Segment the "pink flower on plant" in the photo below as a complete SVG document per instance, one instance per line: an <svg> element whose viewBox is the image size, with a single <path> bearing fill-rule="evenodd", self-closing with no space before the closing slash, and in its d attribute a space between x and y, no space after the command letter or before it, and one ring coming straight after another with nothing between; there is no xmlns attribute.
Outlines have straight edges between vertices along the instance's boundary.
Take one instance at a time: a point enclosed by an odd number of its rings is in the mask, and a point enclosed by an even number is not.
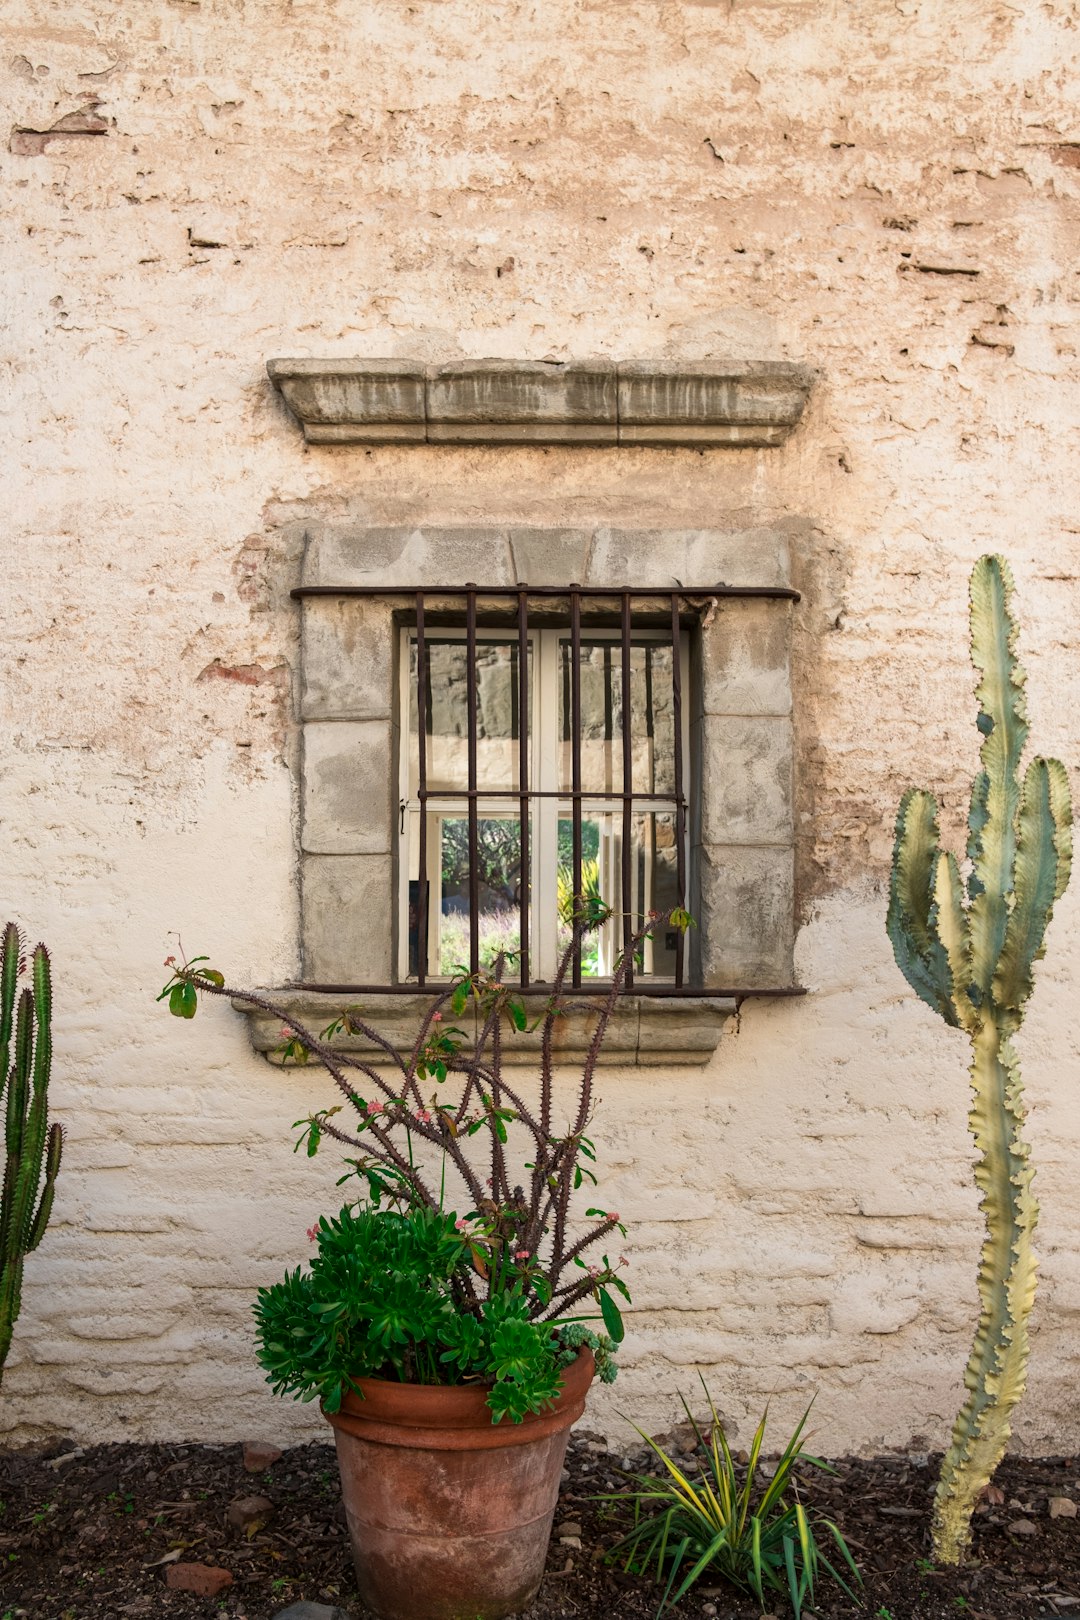
<svg viewBox="0 0 1080 1620"><path fill-rule="evenodd" d="M610 1211L612 1212L608 1212L607 1218L609 1221L618 1222L619 1220L619 1216L618 1212Z"/></svg>
<svg viewBox="0 0 1080 1620"><path fill-rule="evenodd" d="M455 1223L456 1230L460 1231L464 1231L468 1229L468 1223L466 1219L460 1218Z"/></svg>
<svg viewBox="0 0 1080 1620"><path fill-rule="evenodd" d="M384 1112L384 1107L383 1102L376 1100L365 1103L365 1111L368 1116L376 1115Z"/></svg>
<svg viewBox="0 0 1080 1620"><path fill-rule="evenodd" d="M292 1032L288 1026L282 1025L280 1031L281 1038L287 1040L292 1039Z"/></svg>
<svg viewBox="0 0 1080 1620"><path fill-rule="evenodd" d="M620 1267L626 1266L630 1263L628 1259L625 1255L620 1255L618 1263Z"/></svg>
<svg viewBox="0 0 1080 1620"><path fill-rule="evenodd" d="M172 968L176 966L176 960L175 956L171 955L166 958L163 964L166 967Z"/></svg>
<svg viewBox="0 0 1080 1620"><path fill-rule="evenodd" d="M526 1248L515 1252L514 1259L518 1261L527 1261L529 1258L529 1252Z"/></svg>
<svg viewBox="0 0 1080 1620"><path fill-rule="evenodd" d="M422 1107L415 1110L415 1119L422 1123L429 1123L432 1117L430 1111Z"/></svg>
<svg viewBox="0 0 1080 1620"><path fill-rule="evenodd" d="M435 1012L432 1016L432 1022L437 1023L443 1021L443 1015L439 1012Z"/></svg>
<svg viewBox="0 0 1080 1620"><path fill-rule="evenodd" d="M315 1241L318 1236L318 1227L313 1227L308 1229L307 1230L307 1236L310 1241Z"/></svg>

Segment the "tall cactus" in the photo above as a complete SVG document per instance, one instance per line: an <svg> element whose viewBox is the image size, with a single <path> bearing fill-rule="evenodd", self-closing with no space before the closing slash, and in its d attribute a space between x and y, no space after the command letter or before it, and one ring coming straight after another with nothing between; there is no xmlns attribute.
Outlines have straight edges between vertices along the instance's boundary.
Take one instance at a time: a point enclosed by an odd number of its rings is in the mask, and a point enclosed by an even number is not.
<svg viewBox="0 0 1080 1620"><path fill-rule="evenodd" d="M940 1563L958 1564L969 1545L972 1509L1003 1455L1011 1430L1010 1413L1025 1389L1029 1322L1036 1281L1032 1239L1038 1213L1028 1148L1020 1135L1024 1117L1021 1075L1012 1042L1033 987L1032 964L1044 954L1044 932L1071 873L1072 815L1067 776L1060 761L1038 757L1030 761L1021 784L1019 768L1028 729L1023 689L1026 677L1016 659L1016 625L1011 611L1012 577L1005 559L992 554L977 561L970 582L971 654L977 670L981 768L973 781L968 822L969 877L964 885L957 858L939 847L936 800L929 792L911 789L901 799L897 820L887 927L898 964L919 997L971 1039L973 1100L969 1120L979 1155L975 1173L987 1226L979 1268L980 1318L965 1377L968 1392L943 1463L934 1505L934 1552Z"/></svg>
<svg viewBox="0 0 1080 1620"><path fill-rule="evenodd" d="M19 990L21 941L16 926L10 922L4 931L0 960L0 1101L6 1092L5 1127L6 1162L0 1199L0 1382L21 1302L21 1286L25 1256L40 1242L51 1212L62 1147L62 1129L59 1124L47 1125L47 1093L51 1064L51 986L49 957L44 945L37 945L32 957L32 985ZM13 1030L15 1051L9 1065Z"/></svg>

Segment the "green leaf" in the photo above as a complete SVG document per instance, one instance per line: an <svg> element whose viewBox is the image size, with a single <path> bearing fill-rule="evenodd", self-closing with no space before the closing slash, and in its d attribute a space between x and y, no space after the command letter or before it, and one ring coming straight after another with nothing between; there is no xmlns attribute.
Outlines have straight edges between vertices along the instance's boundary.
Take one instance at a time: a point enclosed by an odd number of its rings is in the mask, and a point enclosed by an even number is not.
<svg viewBox="0 0 1080 1620"><path fill-rule="evenodd" d="M512 999L506 1004L512 1021L516 1029L521 1033L526 1030L528 1020L524 1006L520 1001Z"/></svg>
<svg viewBox="0 0 1080 1620"><path fill-rule="evenodd" d="M600 1288L599 1293L601 1311L607 1332L615 1343L619 1343L624 1339L625 1329L621 1312L605 1288Z"/></svg>

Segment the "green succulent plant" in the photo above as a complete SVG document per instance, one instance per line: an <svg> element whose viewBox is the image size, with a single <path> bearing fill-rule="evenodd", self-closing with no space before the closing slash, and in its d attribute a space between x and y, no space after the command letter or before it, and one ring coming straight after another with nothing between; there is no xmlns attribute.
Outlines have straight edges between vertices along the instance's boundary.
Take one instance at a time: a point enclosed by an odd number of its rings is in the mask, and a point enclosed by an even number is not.
<svg viewBox="0 0 1080 1620"><path fill-rule="evenodd" d="M971 657L979 676L977 725L983 739L970 799L967 883L955 855L940 848L936 801L931 793L911 788L902 798L897 819L887 926L898 964L916 993L951 1026L964 1030L971 1042L973 1099L969 1119L979 1156L974 1170L987 1226L979 1268L980 1317L965 1376L968 1395L955 1423L936 1493L933 1530L935 1558L942 1564L958 1564L969 1545L971 1511L1002 1457L1011 1431L1010 1416L1025 1387L1029 1345L1028 1324L1037 1281L1032 1241L1038 1213L1028 1147L1021 1136L1024 1114L1021 1077L1013 1039L1020 1026L1054 906L1069 882L1072 848L1072 812L1066 771L1058 759L1032 758L1021 780L1020 765L1028 731L1023 672L1017 660L1012 575L1003 557L988 554L976 563L970 582Z"/></svg>

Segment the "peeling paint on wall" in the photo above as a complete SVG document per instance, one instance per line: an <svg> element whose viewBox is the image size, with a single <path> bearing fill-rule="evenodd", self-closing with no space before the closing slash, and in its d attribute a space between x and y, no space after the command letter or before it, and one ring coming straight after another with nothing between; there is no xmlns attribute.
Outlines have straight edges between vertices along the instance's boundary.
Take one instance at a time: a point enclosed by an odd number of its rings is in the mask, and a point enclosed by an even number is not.
<svg viewBox="0 0 1080 1620"><path fill-rule="evenodd" d="M248 983L281 983L297 972L292 675L298 664L293 586L313 523L788 528L798 586L797 699L802 1002L747 1006L706 1073L607 1079L596 1132L608 1196L630 1222L636 1307L621 1384L596 1419L616 1427L615 1406L661 1428L699 1368L736 1419L770 1396L792 1417L813 1389L821 1448L940 1445L951 1421L974 1313L978 1218L970 1183L963 1051L924 1019L890 960L882 894L896 800L911 780L937 783L958 845L975 750L965 634L965 580L980 551L1005 550L1017 575L1033 733L1040 748L1076 763L1080 738L1080 520L1076 517L1080 199L1076 8L917 0L569 0L180 3L130 9L12 0L0 24L0 71L12 133L2 145L7 524L3 634L5 908L55 949L57 1113L71 1128L53 1227L32 1261L0 1422L9 1438L309 1434L310 1411L273 1401L250 1360L251 1291L303 1256L313 1215L337 1199L335 1162L292 1156L290 1123L322 1098L318 1075L273 1072L251 1054L242 1021L221 1006L182 1029L153 1005L174 931ZM271 354L460 359L786 357L821 372L802 425L784 448L762 452L307 447L264 373ZM1037 1450L1079 1445L1076 974L1080 966L1080 898L1065 896L1023 1042L1042 1218L1039 1320L1018 1443Z"/></svg>

